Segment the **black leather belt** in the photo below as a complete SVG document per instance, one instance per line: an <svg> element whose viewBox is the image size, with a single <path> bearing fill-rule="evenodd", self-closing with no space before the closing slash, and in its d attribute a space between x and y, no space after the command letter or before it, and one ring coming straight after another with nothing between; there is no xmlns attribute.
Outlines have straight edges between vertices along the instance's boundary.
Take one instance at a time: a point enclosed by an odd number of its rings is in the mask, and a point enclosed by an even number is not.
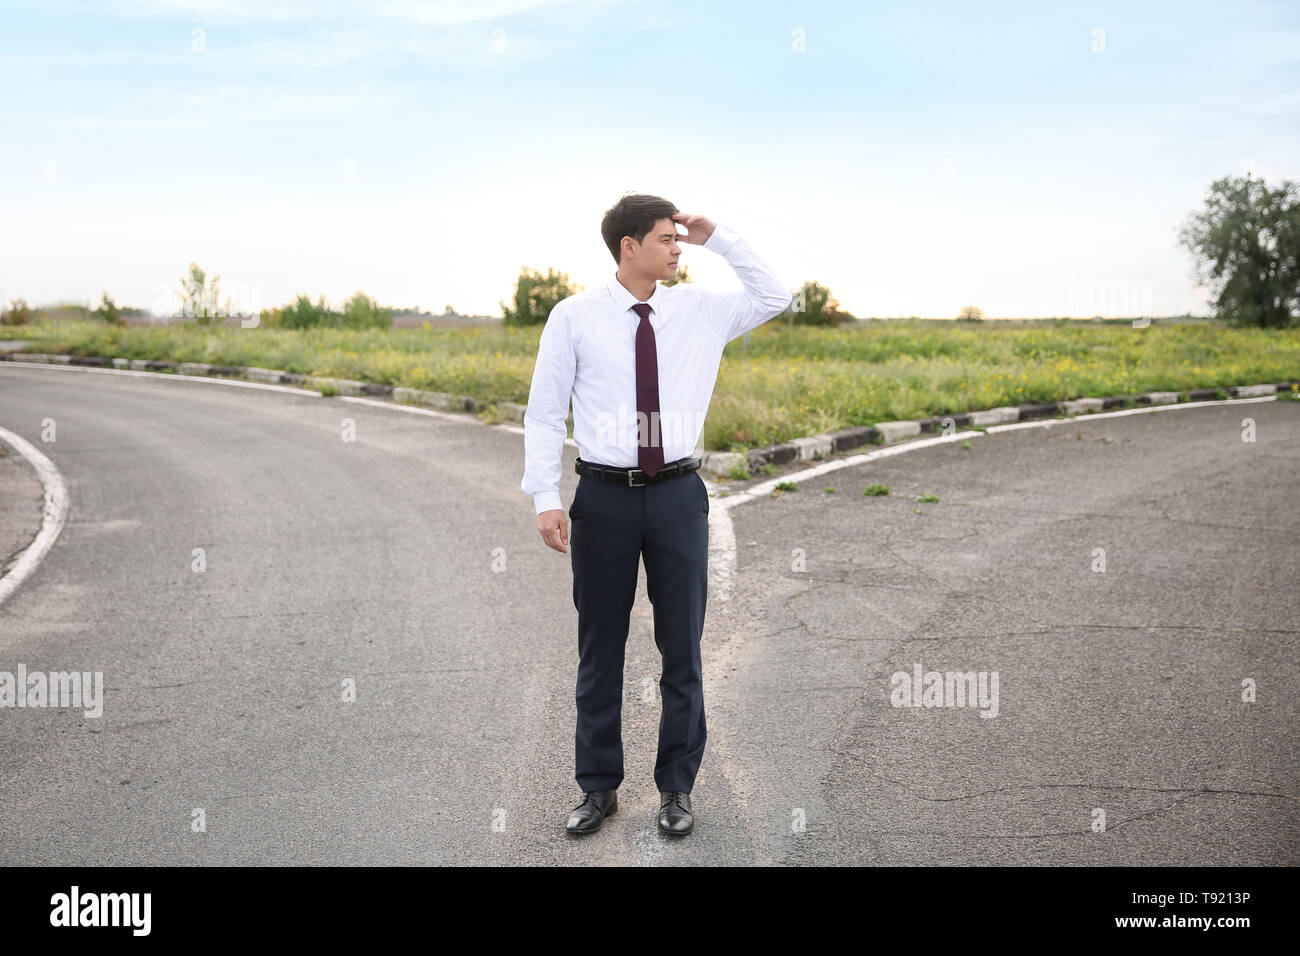
<svg viewBox="0 0 1300 956"><path fill-rule="evenodd" d="M633 487L656 483L687 474L696 470L701 466L701 458L689 457L666 464L651 477L639 468L619 468L598 463L587 462L578 457L575 461L575 472L581 476L590 477L598 480L618 482Z"/></svg>

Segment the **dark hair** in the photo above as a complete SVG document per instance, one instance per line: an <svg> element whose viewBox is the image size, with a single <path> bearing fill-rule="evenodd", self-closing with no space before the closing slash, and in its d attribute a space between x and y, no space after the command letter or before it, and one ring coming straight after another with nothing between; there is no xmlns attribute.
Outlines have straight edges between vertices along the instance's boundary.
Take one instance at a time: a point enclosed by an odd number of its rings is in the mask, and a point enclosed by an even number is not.
<svg viewBox="0 0 1300 956"><path fill-rule="evenodd" d="M625 194L604 215L601 225L602 236L616 263L620 263L621 239L627 235L640 244L659 220L670 217L680 212L670 201L657 196L642 194Z"/></svg>

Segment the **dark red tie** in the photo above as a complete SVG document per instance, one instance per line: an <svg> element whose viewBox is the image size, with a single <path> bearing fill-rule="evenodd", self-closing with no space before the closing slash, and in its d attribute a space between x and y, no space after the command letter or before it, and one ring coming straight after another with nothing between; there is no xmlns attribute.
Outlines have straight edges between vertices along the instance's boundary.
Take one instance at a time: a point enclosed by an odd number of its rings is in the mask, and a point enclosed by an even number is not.
<svg viewBox="0 0 1300 956"><path fill-rule="evenodd" d="M647 303L636 303L631 307L641 316L636 335L636 374L637 410L645 425L639 432L638 467L649 476L653 476L664 464L661 434L658 421L660 413L658 372L655 333L649 319L651 308ZM652 436L655 440L654 444L649 443Z"/></svg>

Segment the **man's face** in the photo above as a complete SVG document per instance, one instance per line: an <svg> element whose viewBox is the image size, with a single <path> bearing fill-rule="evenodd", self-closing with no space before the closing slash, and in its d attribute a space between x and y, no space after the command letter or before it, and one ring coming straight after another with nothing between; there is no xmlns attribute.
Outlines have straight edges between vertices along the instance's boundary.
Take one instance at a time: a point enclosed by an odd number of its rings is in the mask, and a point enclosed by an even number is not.
<svg viewBox="0 0 1300 956"><path fill-rule="evenodd" d="M675 279L681 251L677 239L678 234L675 222L669 218L664 218L657 221L636 251L635 265L644 275L658 279Z"/></svg>

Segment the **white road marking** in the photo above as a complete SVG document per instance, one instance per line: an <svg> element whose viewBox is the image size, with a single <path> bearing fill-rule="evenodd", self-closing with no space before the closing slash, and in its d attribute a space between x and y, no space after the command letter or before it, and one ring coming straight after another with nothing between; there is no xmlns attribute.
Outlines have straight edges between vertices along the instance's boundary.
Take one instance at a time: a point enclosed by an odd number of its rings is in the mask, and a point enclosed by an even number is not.
<svg viewBox="0 0 1300 956"><path fill-rule="evenodd" d="M1063 419L1035 420L986 426L989 433L1029 427L1046 427L1096 419L1206 406L1277 401L1276 395L1225 400L1210 400L1191 402L1162 404L1097 413L1087 413Z"/></svg>
<svg viewBox="0 0 1300 956"><path fill-rule="evenodd" d="M151 377L177 381L201 382L229 386L267 390L318 397L323 397L319 391L271 383L252 382L242 380L200 375L187 375L138 370L42 363L30 363L18 361L0 361L0 370L10 365L22 368L121 375L136 377Z"/></svg>
<svg viewBox="0 0 1300 956"><path fill-rule="evenodd" d="M398 402L354 396L337 395L333 396L341 401L389 409L466 424L484 424L468 413L451 413Z"/></svg>
<svg viewBox="0 0 1300 956"><path fill-rule="evenodd" d="M44 491L43 519L41 529L31 543L18 555L0 581L0 606L34 570L60 534L69 510L69 495L65 481L53 462L27 440L0 426L0 436L32 465L40 478Z"/></svg>
<svg viewBox="0 0 1300 956"><path fill-rule="evenodd" d="M489 425L480 421L469 413L450 413L392 401L351 396L335 396L341 400L383 408L392 409L463 423L478 424L524 436L524 429L520 426L508 423ZM578 447L574 439L566 437L565 444L574 448Z"/></svg>

